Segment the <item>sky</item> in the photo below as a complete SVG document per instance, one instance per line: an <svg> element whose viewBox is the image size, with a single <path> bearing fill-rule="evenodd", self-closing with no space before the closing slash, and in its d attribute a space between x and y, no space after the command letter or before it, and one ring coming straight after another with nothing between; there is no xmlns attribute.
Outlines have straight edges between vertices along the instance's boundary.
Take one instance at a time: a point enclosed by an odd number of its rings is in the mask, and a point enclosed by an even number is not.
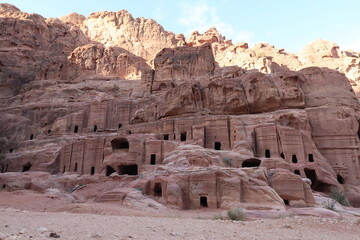
<svg viewBox="0 0 360 240"><path fill-rule="evenodd" d="M101 11L118 11L124 9L128 10L134 17L153 18L167 30L177 34L182 32L187 38L195 29L202 33L213 26L217 28L219 32L235 43L240 42L247 42L251 46L260 42L272 44L277 48L283 48L287 51L297 53L306 45L317 39L329 40L338 44L343 49L351 49L360 52L360 0L206 0L87 0L9 0L0 2L13 4L25 12L32 13L37 13L45 17L59 17L74 12L87 16L92 12Z"/></svg>

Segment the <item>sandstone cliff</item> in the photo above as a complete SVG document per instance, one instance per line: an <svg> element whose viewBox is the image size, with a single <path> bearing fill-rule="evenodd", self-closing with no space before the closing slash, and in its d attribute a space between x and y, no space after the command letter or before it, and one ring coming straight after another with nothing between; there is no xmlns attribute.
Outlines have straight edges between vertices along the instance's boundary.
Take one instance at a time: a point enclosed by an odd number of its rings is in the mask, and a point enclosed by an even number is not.
<svg viewBox="0 0 360 240"><path fill-rule="evenodd" d="M148 197L166 205L184 209L204 207L225 208L236 206L263 209L281 209L286 205L299 206L315 206L314 191L328 193L332 186L351 190L351 203L359 207L360 197L356 192L360 183L359 140L359 103L353 89L359 79L359 54L339 50L338 45L323 41L318 41L306 47L302 53L295 55L262 42L250 49L246 43L231 44L213 28L203 34L195 32L185 41L184 36L165 31L155 20L140 18L134 19L127 11L94 13L86 17L73 13L58 19L46 19L36 14L27 14L8 4L0 4L0 90L1 94L0 137L0 184L6 189L47 189L53 184L62 189L74 184L114 180L119 182L112 191L101 190L96 197L97 201L123 201L139 189ZM39 174L35 171L49 172Z"/></svg>

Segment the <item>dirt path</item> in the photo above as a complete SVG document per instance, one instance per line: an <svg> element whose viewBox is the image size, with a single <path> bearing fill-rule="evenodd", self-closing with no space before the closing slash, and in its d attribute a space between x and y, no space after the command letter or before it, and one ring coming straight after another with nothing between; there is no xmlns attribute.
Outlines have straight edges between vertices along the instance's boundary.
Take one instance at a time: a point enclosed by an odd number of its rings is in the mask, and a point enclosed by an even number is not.
<svg viewBox="0 0 360 240"><path fill-rule="evenodd" d="M55 232L63 239L71 239L75 240L88 239L167 239L171 240L184 239L233 239L282 240L286 239L327 240L360 240L360 223L356 220L339 220L314 217L290 217L275 219L267 219L252 221L236 222L220 220L202 219L153 217L111 216L91 214L81 214L61 212L60 213L38 212L10 209L0 209L0 239L53 239L49 237L51 232Z"/></svg>

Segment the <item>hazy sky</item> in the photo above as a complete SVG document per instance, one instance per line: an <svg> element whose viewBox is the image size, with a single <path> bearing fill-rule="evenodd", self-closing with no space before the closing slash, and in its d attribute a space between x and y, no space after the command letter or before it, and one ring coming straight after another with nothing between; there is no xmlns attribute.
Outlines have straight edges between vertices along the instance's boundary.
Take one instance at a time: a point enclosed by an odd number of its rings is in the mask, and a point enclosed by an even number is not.
<svg viewBox="0 0 360 240"><path fill-rule="evenodd" d="M175 1L167 0L69 0L9 0L1 2L13 4L25 12L32 13L38 13L46 17L59 17L72 12L77 12L86 16L95 11L115 11L126 9L135 17L153 18L167 30L176 33L184 33L186 37L194 30L205 31L211 26L215 26L220 33L233 40L233 43L246 41L251 45L260 42L266 42L274 45L278 48L283 48L291 52L298 52L307 44L317 39L323 39L335 42L343 49L351 49L360 51L360 0L225 0L209 1L201 0L179 0Z"/></svg>

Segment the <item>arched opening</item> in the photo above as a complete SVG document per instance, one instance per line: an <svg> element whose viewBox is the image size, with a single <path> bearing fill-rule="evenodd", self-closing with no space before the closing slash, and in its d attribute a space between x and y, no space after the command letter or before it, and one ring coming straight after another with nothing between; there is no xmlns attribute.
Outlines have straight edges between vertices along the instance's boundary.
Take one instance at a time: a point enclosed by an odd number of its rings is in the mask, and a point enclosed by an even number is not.
<svg viewBox="0 0 360 240"><path fill-rule="evenodd" d="M296 170L295 169L294 174L299 175L301 175L299 170Z"/></svg>
<svg viewBox="0 0 360 240"><path fill-rule="evenodd" d="M106 167L106 176L110 176L112 173L116 172L113 167L112 167L108 165Z"/></svg>
<svg viewBox="0 0 360 240"><path fill-rule="evenodd" d="M32 133L30 136L30 140L33 140L34 136Z"/></svg>
<svg viewBox="0 0 360 240"><path fill-rule="evenodd" d="M281 151L280 156L282 159L285 159L284 153L282 152Z"/></svg>
<svg viewBox="0 0 360 240"><path fill-rule="evenodd" d="M94 125L93 131L96 132L97 130L97 125Z"/></svg>
<svg viewBox="0 0 360 240"><path fill-rule="evenodd" d="M298 162L297 157L296 155L292 155L292 163L297 163Z"/></svg>
<svg viewBox="0 0 360 240"><path fill-rule="evenodd" d="M115 150L128 150L129 148L129 143L127 139L125 138L116 138L111 141L112 149Z"/></svg>
<svg viewBox="0 0 360 240"><path fill-rule="evenodd" d="M90 174L93 175L95 174L95 167L91 167L91 171Z"/></svg>
<svg viewBox="0 0 360 240"><path fill-rule="evenodd" d="M164 134L163 136L163 140L169 140L169 134Z"/></svg>
<svg viewBox="0 0 360 240"><path fill-rule="evenodd" d="M208 207L207 197L205 196L200 196L200 206L203 207Z"/></svg>
<svg viewBox="0 0 360 240"><path fill-rule="evenodd" d="M308 154L308 161L310 162L314 162L313 154Z"/></svg>
<svg viewBox="0 0 360 240"><path fill-rule="evenodd" d="M271 156L270 150L268 149L266 149L265 152L265 156L266 158L270 158Z"/></svg>
<svg viewBox="0 0 360 240"><path fill-rule="evenodd" d="M74 128L74 133L78 133L78 126L76 124Z"/></svg>
<svg viewBox="0 0 360 240"><path fill-rule="evenodd" d="M150 157L150 163L151 165L155 165L156 163L156 154L151 154Z"/></svg>
<svg viewBox="0 0 360 240"><path fill-rule="evenodd" d="M165 83L161 83L159 86L159 90L166 89L167 87Z"/></svg>
<svg viewBox="0 0 360 240"><path fill-rule="evenodd" d="M249 159L245 160L242 164L242 167L259 167L261 163L261 160L253 158L254 159Z"/></svg>
<svg viewBox="0 0 360 240"><path fill-rule="evenodd" d="M288 206L289 206L289 200L284 200L286 199L283 200L285 205Z"/></svg>
<svg viewBox="0 0 360 240"><path fill-rule="evenodd" d="M215 142L215 144L214 149L217 150L221 150L221 142Z"/></svg>
<svg viewBox="0 0 360 240"><path fill-rule="evenodd" d="M161 197L162 195L162 184L160 183L155 183L154 186L154 196L156 196Z"/></svg>
<svg viewBox="0 0 360 240"><path fill-rule="evenodd" d="M27 162L27 163L23 165L22 173L23 172L29 171L32 165L30 162Z"/></svg>
<svg viewBox="0 0 360 240"><path fill-rule="evenodd" d="M186 141L186 132L181 132L181 135L180 140L182 141Z"/></svg>
<svg viewBox="0 0 360 240"><path fill-rule="evenodd" d="M344 184L344 182L345 182L343 177L339 174L337 176L337 180L340 184Z"/></svg>
<svg viewBox="0 0 360 240"><path fill-rule="evenodd" d="M77 172L78 167L78 163L75 163L74 168L74 172Z"/></svg>
<svg viewBox="0 0 360 240"><path fill-rule="evenodd" d="M124 174L131 175L137 175L138 173L138 166L135 164L131 164L133 165L122 165L118 166L118 174L121 175L126 175Z"/></svg>
<svg viewBox="0 0 360 240"><path fill-rule="evenodd" d="M119 123L118 125L118 129L120 129L122 127L122 123Z"/></svg>

